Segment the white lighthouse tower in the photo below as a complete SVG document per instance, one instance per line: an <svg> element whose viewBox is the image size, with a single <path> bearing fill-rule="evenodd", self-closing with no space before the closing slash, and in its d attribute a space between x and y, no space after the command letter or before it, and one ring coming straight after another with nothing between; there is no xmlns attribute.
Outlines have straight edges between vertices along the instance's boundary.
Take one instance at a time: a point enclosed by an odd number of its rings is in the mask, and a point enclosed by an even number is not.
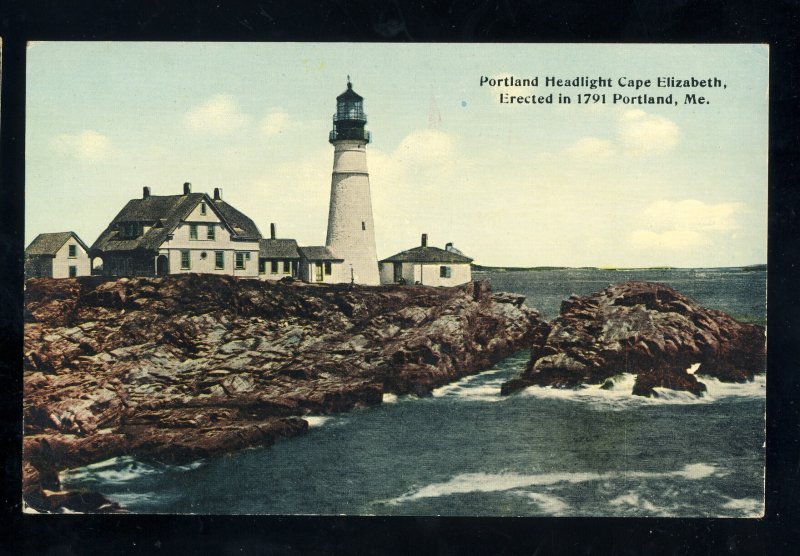
<svg viewBox="0 0 800 556"><path fill-rule="evenodd" d="M369 179L366 160L366 146L370 139L370 133L364 129L367 120L363 110L363 98L354 92L348 76L347 90L337 97L337 110L333 117L333 128L329 136L330 143L334 145L334 157L326 245L335 255L343 260L341 280L376 286L380 283L377 259Z"/></svg>

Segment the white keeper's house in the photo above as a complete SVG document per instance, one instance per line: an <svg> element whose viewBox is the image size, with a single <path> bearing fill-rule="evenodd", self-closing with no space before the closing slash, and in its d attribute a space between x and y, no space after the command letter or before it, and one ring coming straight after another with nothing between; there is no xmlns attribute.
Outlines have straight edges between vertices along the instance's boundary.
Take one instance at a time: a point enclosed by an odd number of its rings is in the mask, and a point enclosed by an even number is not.
<svg viewBox="0 0 800 556"><path fill-rule="evenodd" d="M471 281L471 265L472 259L464 255L449 242L444 249L428 246L427 241L427 234L422 234L420 246L398 253L379 262L381 284L412 284L432 286L454 286L466 283Z"/></svg>
<svg viewBox="0 0 800 556"><path fill-rule="evenodd" d="M182 195L151 196L150 187L144 187L142 197L128 202L96 240L89 251L90 258L102 258L102 274L110 276L148 276L187 273L223 274L255 278L259 277L260 231L252 220L223 200L220 188L215 188L213 198L204 193L191 193L191 184L185 182Z"/></svg>
<svg viewBox="0 0 800 556"><path fill-rule="evenodd" d="M76 233L68 231L53 233L43 233L38 235L25 250L25 278L32 278L37 277L62 278L85 276L90 275L91 271L90 261L88 253L89 249Z"/></svg>

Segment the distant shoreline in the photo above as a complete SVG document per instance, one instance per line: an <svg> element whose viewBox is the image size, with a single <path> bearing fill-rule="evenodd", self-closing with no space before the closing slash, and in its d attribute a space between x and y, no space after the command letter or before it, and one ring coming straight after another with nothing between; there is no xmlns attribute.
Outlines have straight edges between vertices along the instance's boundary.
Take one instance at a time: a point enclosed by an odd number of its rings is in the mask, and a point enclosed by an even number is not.
<svg viewBox="0 0 800 556"><path fill-rule="evenodd" d="M499 272L545 271L560 270L587 270L610 271L675 270L714 270L767 271L767 264L758 264L742 266L718 267L676 267L666 266L644 267L605 267L583 266L579 267L559 266L510 267L500 266L489 266L474 264L471 265L473 272L486 272L490 271Z"/></svg>

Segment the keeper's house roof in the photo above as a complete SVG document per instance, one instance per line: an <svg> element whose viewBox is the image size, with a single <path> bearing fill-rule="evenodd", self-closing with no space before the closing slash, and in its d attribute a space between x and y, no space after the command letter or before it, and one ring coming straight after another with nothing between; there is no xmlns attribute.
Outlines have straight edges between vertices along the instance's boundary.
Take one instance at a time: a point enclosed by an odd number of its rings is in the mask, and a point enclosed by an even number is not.
<svg viewBox="0 0 800 556"><path fill-rule="evenodd" d="M321 261L342 262L345 260L339 257L337 257L327 246L309 246L305 247L299 247L298 250L301 257L310 261Z"/></svg>
<svg viewBox="0 0 800 556"><path fill-rule="evenodd" d="M129 201L101 234L92 246L92 251L130 251L139 249L156 250L164 243L182 221L188 217L201 201L205 201L231 233L234 240L259 240L261 235L255 223L248 217L221 199L211 199L206 193L190 193L182 195L154 196L150 195ZM128 223L136 223L151 228L134 239L124 236L123 226Z"/></svg>
<svg viewBox="0 0 800 556"><path fill-rule="evenodd" d="M72 230L67 232L47 233L39 234L30 244L26 249L25 254L30 256L37 255L42 255L55 256L56 254L70 238L74 238L85 251L89 249L83 241Z"/></svg>
<svg viewBox="0 0 800 556"><path fill-rule="evenodd" d="M435 247L425 246L420 246L401 252L380 261L381 263L388 262L432 263L467 264L471 263L473 259L457 253Z"/></svg>
<svg viewBox="0 0 800 556"><path fill-rule="evenodd" d="M270 259L300 259L297 241L293 239L261 239L259 242L259 258Z"/></svg>

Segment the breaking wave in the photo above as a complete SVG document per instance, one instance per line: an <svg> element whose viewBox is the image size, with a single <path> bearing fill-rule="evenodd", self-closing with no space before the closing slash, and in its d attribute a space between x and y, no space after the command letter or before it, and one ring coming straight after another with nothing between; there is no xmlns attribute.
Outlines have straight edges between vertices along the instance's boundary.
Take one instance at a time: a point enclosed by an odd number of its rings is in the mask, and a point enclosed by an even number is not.
<svg viewBox="0 0 800 556"><path fill-rule="evenodd" d="M720 506L726 510L731 510L734 517L741 517L756 518L764 516L765 508L764 501L758 499L752 498L734 499L732 498L727 502Z"/></svg>
<svg viewBox="0 0 800 556"><path fill-rule="evenodd" d="M183 465L171 465L156 463L147 463L136 460L129 456L122 456L99 462L76 469L63 471L60 476L62 482L101 482L108 485L122 485L142 478L151 475L162 473L166 470L175 471L189 471L199 468L205 462L197 461Z"/></svg>
<svg viewBox="0 0 800 556"><path fill-rule="evenodd" d="M688 480L701 480L717 474L725 474L714 465L703 463L688 464L678 471L662 472L632 471L603 473L591 472L563 473L521 474L511 472L505 473L471 473L459 474L444 482L434 483L414 489L386 502L391 505L397 505L422 499L448 496L471 493L481 493L511 491L515 494L524 496L537 495L531 498L534 502L546 500L540 492L528 492L522 489L538 487L566 486L579 483L623 481L633 479L651 479L682 478ZM621 497L616 500L620 506L634 499ZM560 506L562 512L567 506Z"/></svg>
<svg viewBox="0 0 800 556"><path fill-rule="evenodd" d="M527 499L538 506L545 514L556 516L565 514L570 509L570 505L561 498L548 494L533 492L522 492L518 491L514 493Z"/></svg>
<svg viewBox="0 0 800 556"><path fill-rule="evenodd" d="M334 417L326 416L322 416L306 415L301 418L307 421L310 428L319 427L332 420Z"/></svg>
<svg viewBox="0 0 800 556"><path fill-rule="evenodd" d="M500 395L502 385L506 380L506 369L491 369L481 373L469 376L450 384L437 388L432 391L433 398L457 398L463 401L497 402L506 399Z"/></svg>
<svg viewBox="0 0 800 556"><path fill-rule="evenodd" d="M659 513L660 508L646 499L638 493L634 491L630 491L625 494L617 497L609 501L608 504L615 507L621 507L626 506L638 510L642 510L652 514Z"/></svg>
<svg viewBox="0 0 800 556"><path fill-rule="evenodd" d="M530 386L517 395L547 399L556 399L565 401L582 402L598 410L621 410L642 406L665 405L684 405L707 404L727 398L740 397L759 399L766 396L766 378L764 374L756 376L754 380L743 384L722 382L715 378L702 376L698 378L707 386L707 392L700 396L696 396L692 393L664 388L655 388L658 397L649 398L631 394L637 377L635 374L626 373L613 377L613 387L605 389L600 385L587 385L574 389L565 389L549 387Z"/></svg>

